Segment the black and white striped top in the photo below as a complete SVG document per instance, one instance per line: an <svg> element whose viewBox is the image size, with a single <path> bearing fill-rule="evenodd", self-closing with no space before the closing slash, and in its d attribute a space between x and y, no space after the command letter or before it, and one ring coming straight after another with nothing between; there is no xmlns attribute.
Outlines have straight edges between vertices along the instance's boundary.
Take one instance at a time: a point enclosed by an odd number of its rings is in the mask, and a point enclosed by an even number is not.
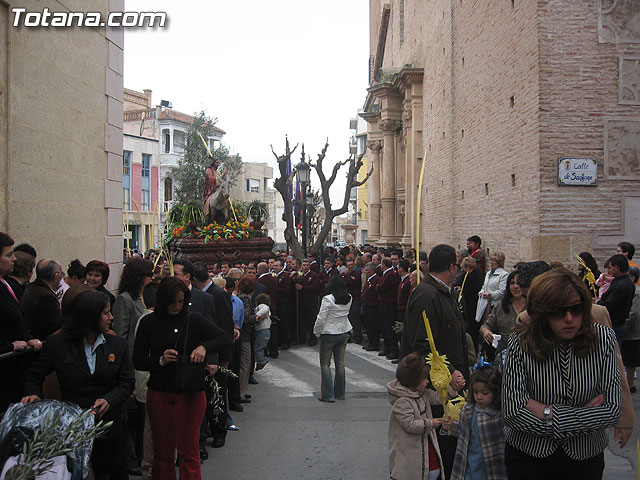
<svg viewBox="0 0 640 480"><path fill-rule="evenodd" d="M585 357L577 357L571 344L566 350L557 345L546 361L541 361L522 350L514 332L510 335L502 387L502 400L506 440L510 445L527 454L539 458L547 457L560 447L570 457L576 460L588 459L602 452L608 444L606 428L615 426L620 416L621 391L620 376L616 361L615 335L613 330L598 324L594 324L599 340L591 353ZM548 425L525 408L529 398L552 406L552 424ZM584 405L599 394L604 394L604 404L599 407L584 407Z"/></svg>

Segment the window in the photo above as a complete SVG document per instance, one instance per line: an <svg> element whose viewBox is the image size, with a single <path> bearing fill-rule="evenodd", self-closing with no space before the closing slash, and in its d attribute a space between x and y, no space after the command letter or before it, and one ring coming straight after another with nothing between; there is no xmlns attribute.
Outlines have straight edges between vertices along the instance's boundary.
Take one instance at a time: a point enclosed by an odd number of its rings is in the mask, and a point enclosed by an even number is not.
<svg viewBox="0 0 640 480"><path fill-rule="evenodd" d="M130 210L130 191L128 187L123 187L123 210L128 211Z"/></svg>
<svg viewBox="0 0 640 480"><path fill-rule="evenodd" d="M131 159L132 151L123 151L123 210L130 211L130 175Z"/></svg>
<svg viewBox="0 0 640 480"><path fill-rule="evenodd" d="M171 141L170 131L166 130L164 130L164 152L166 153L170 153Z"/></svg>
<svg viewBox="0 0 640 480"><path fill-rule="evenodd" d="M142 211L149 211L150 207L150 194L149 190L143 189L142 192Z"/></svg>
<svg viewBox="0 0 640 480"><path fill-rule="evenodd" d="M130 151L123 151L123 175L130 175L131 156L132 152Z"/></svg>
<svg viewBox="0 0 640 480"><path fill-rule="evenodd" d="M172 199L172 179L168 177L165 179L164 186L164 193L165 201L171 201Z"/></svg>
<svg viewBox="0 0 640 480"><path fill-rule="evenodd" d="M142 154L142 177L148 178L150 175L150 171L151 155L149 154Z"/></svg>
<svg viewBox="0 0 640 480"><path fill-rule="evenodd" d="M246 179L246 191L248 192L259 193L260 185L260 181L255 179Z"/></svg>

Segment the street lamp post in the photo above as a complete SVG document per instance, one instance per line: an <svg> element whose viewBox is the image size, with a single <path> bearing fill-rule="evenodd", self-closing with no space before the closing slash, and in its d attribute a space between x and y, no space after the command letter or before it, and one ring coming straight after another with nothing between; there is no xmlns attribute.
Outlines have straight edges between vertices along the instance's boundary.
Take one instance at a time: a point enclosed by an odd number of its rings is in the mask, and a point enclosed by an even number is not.
<svg viewBox="0 0 640 480"><path fill-rule="evenodd" d="M308 236L309 230L307 218L307 189L310 185L310 168L309 164L305 162L304 147L303 145L301 162L295 166L299 182L302 188L302 247L305 258L307 254Z"/></svg>

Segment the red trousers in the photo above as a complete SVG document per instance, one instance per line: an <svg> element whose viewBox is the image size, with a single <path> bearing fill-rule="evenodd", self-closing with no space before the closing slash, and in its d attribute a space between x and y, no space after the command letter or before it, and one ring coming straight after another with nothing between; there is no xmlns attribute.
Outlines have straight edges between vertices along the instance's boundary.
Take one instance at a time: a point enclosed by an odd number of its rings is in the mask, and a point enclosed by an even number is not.
<svg viewBox="0 0 640 480"><path fill-rule="evenodd" d="M160 392L148 388L147 397L147 409L153 436L153 456L152 480L171 480L176 478L175 471L175 450L178 449L180 480L201 480L201 468L199 450L199 438L200 428L206 407L206 400L204 392L177 393Z"/></svg>

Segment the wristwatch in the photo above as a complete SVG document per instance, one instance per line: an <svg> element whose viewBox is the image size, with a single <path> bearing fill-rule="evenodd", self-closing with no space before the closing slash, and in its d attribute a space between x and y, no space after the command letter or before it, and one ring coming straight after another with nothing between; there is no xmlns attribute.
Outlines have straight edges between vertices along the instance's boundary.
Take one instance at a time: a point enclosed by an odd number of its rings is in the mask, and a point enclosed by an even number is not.
<svg viewBox="0 0 640 480"><path fill-rule="evenodd" d="M543 411L543 414L544 420L547 425L551 425L552 424L551 415L551 405L546 405Z"/></svg>

